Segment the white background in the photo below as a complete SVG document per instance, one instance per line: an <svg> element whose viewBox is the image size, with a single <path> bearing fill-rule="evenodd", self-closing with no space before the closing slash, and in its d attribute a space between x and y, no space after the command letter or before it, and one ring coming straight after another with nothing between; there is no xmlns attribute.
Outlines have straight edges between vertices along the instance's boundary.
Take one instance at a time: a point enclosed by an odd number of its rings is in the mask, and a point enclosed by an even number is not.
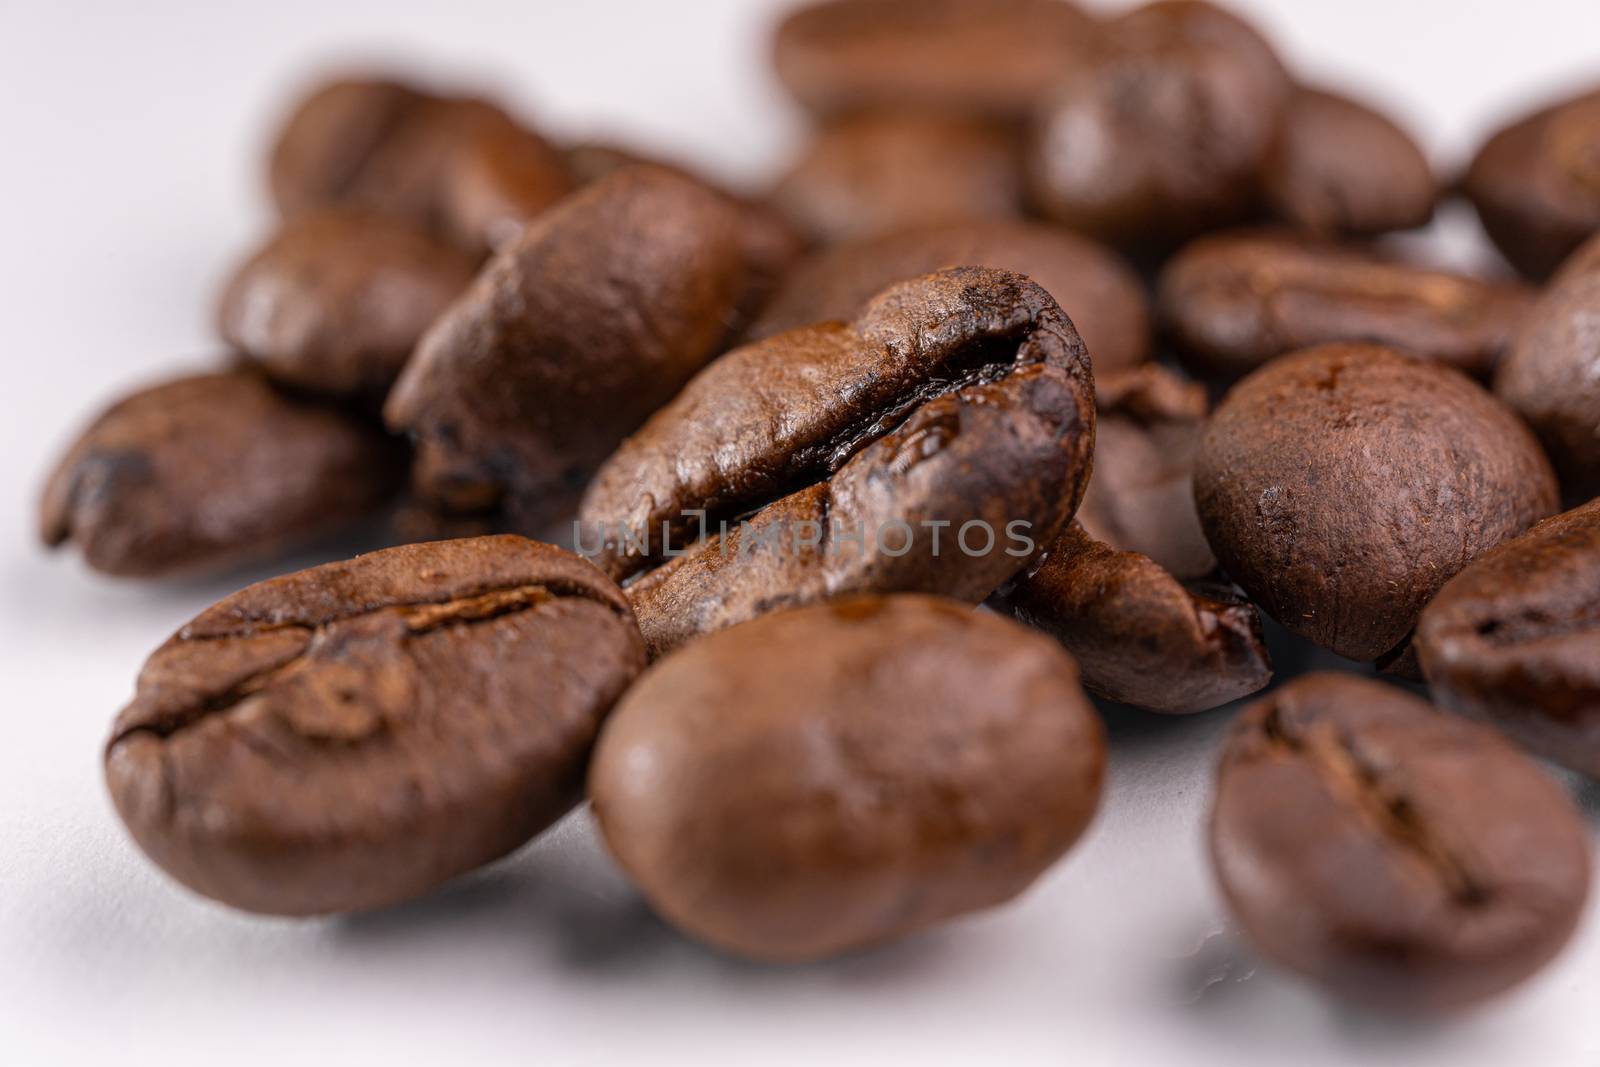
<svg viewBox="0 0 1600 1067"><path fill-rule="evenodd" d="M0 435L0 714L0 1063L301 1063L972 1062L1104 1064L1343 1063L1594 1065L1600 1061L1600 914L1559 962L1513 998L1451 1025L1402 1024L1344 1010L1244 959L1221 920L1199 842L1213 749L1227 712L1183 720L1116 715L1111 788L1092 835L1020 903L893 948L798 971L744 966L695 947L655 922L610 866L583 815L499 866L413 906L361 918L295 923L240 916L186 895L153 871L123 838L101 789L98 747L144 656L177 624L244 579L154 587L108 582L34 544L34 500L46 467L83 419L129 385L215 355L209 308L219 277L267 224L259 164L263 140L286 95L318 65L354 56L392 56L439 74L500 86L558 134L623 133L735 179L759 182L792 147L803 127L766 74L767 30L776 4L722 0L358 2L0 2ZM1257 0L1249 3L1302 74L1341 81L1392 104L1449 166L1501 115L1581 75L1600 76L1600 11L1591 0Z"/></svg>

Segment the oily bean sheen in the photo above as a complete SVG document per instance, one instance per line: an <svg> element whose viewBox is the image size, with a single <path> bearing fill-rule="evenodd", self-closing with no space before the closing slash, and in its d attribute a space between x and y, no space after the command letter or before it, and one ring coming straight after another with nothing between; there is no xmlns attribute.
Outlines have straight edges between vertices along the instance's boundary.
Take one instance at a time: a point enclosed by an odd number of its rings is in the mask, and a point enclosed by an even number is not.
<svg viewBox="0 0 1600 1067"><path fill-rule="evenodd" d="M553 546L502 536L394 548L259 583L227 598L189 622L145 663L134 700L119 716L106 755L106 777L115 806L139 846L170 875L197 892L242 909L275 914L307 915L373 908L408 899L514 849L559 817L580 798L587 759L602 718L644 664L642 643L623 594L590 565Z"/></svg>
<svg viewBox="0 0 1600 1067"><path fill-rule="evenodd" d="M1599 235L1583 245L1540 297L1525 319L1524 327L1498 368L1494 382L1494 392L1533 426L1555 465L1568 496L1577 502L1600 495L1600 331L1600 239Z"/></svg>
<svg viewBox="0 0 1600 1067"><path fill-rule="evenodd" d="M793 962L817 959L908 934L950 917L1004 903L1023 891L1079 838L1096 809L1103 775L1104 733L1080 687L1072 660L1052 642L1000 618L940 598L909 596L853 598L769 616L704 639L654 667L623 699L602 734L588 780L594 810L609 848L657 911L677 927L725 951L760 960Z"/></svg>
<svg viewBox="0 0 1600 1067"><path fill-rule="evenodd" d="M806 256L786 276L748 335L755 339L818 322L855 319L871 298L893 283L941 269L962 265L1000 268L1028 276L1049 292L1078 329L1093 358L1096 375L1137 365L1148 358L1150 345L1149 308L1142 284L1129 266L1108 248L1056 225L998 220L917 227L840 244Z"/></svg>
<svg viewBox="0 0 1600 1067"><path fill-rule="evenodd" d="M588 488L580 512L585 547L617 578L655 567L628 588L653 654L767 611L855 592L934 592L972 601L982 600L1062 528L1080 501L1093 447L1093 388L1086 351L1067 317L1040 287L1017 274L984 268L953 268L888 288L851 323L828 322L783 333L734 351L709 366L607 461ZM700 531L701 514L712 535L684 550Z"/></svg>
<svg viewBox="0 0 1600 1067"><path fill-rule="evenodd" d="M421 494L448 510L479 511L499 508L528 530L573 500L599 461L690 378L737 330L787 260L788 244L756 224L756 213L691 180L658 168L635 166L588 185L539 218L517 242L496 255L474 283L426 333L388 400L384 414L392 427L412 434L419 450L414 480Z"/></svg>
<svg viewBox="0 0 1600 1067"><path fill-rule="evenodd" d="M391 215L454 240L471 251L482 251L512 240L524 225L569 191L573 184L558 151L493 105L479 99L439 96L392 80L350 79L325 83L302 99L285 122L272 148L268 174L274 199L285 217L337 204Z"/></svg>
<svg viewBox="0 0 1600 1067"><path fill-rule="evenodd" d="M1420 611L1445 582L1483 552L1556 511L1558 500L1553 473L1531 434L1511 412L1463 375L1380 346L1339 344L1312 348L1274 361L1237 385L1220 404L1202 435L1195 468L1195 494L1202 527L1223 568L1257 604L1293 632L1351 659L1370 660L1401 653Z"/></svg>
<svg viewBox="0 0 1600 1067"><path fill-rule="evenodd" d="M224 289L217 312L222 337L274 379L296 387L333 396L381 397L393 383L424 330L470 282L476 269L471 256L402 222L380 215L342 210L322 210L289 218L269 241L236 270Z"/></svg>
<svg viewBox="0 0 1600 1067"><path fill-rule="evenodd" d="M1159 712L1186 713L1210 709L1261 689L1271 680L1272 670L1257 609L1219 589L1190 589L1145 554L1117 550L1093 538L1076 523L1049 548L1041 565L1017 581L1005 598L1019 618L1058 639L1080 664L1086 689L1106 698Z"/></svg>
<svg viewBox="0 0 1600 1067"><path fill-rule="evenodd" d="M1494 134L1475 155L1462 186L1477 209L1486 230L1505 256L1522 272L1536 279L1546 278L1588 237L1600 230L1600 88L1543 108Z"/></svg>
<svg viewBox="0 0 1600 1067"><path fill-rule="evenodd" d="M1425 225L1431 219L1437 195L1436 182L1427 159L1417 144L1388 117L1364 105L1334 93L1299 87L1291 97L1279 135L1262 176L1263 196L1272 215L1296 228L1324 235L1367 235Z"/></svg>
<svg viewBox="0 0 1600 1067"><path fill-rule="evenodd" d="M1003 118L1024 117L1035 101L1093 41L1094 21L1066 0L829 0L803 8L789 17L778 30L773 53L778 76L793 95L811 111L825 115L891 108L961 111Z"/></svg>
<svg viewBox="0 0 1600 1067"><path fill-rule="evenodd" d="M403 454L380 431L337 410L284 395L253 371L243 369L178 378L131 394L100 415L70 448L48 480L41 504L40 533L47 546L74 542L91 568L114 575L140 577L216 568L268 556L369 514L383 504L403 479Z"/></svg>
<svg viewBox="0 0 1600 1067"><path fill-rule="evenodd" d="M960 117L914 114L878 114L841 119L821 129L807 152L772 192L772 203L814 240L824 244L890 232L908 227L972 220L1014 218L1021 213L1020 155L1016 140L1006 128Z"/></svg>
<svg viewBox="0 0 1600 1067"><path fill-rule="evenodd" d="M1538 754L1600 779L1600 498L1581 507L1541 522L1526 534L1492 549L1447 583L1422 614L1415 643L1433 697L1444 706L1490 721Z"/></svg>
<svg viewBox="0 0 1600 1067"><path fill-rule="evenodd" d="M1380 682L1348 675L1312 674L1292 681L1244 711L1222 754L1210 827L1210 845L1217 881L1245 933L1263 955L1344 997L1394 1012L1432 1013L1475 1003L1518 984L1550 960L1570 937L1587 898L1591 861L1585 826L1564 790L1488 728L1435 711L1425 702Z"/></svg>
<svg viewBox="0 0 1600 1067"><path fill-rule="evenodd" d="M1205 578L1215 570L1216 561L1200 527L1192 490L1194 459L1207 408L1203 386L1185 380L1158 364L1146 364L1130 371L1096 375L1097 422L1093 472L1076 518L1090 536L1117 549L1142 553L1181 579Z"/></svg>
<svg viewBox="0 0 1600 1067"><path fill-rule="evenodd" d="M1290 94L1290 80L1271 48L1254 29L1230 13L1201 0L1159 0L1109 21L1093 54L1063 70L1060 84L1040 102L1026 152L1030 194L1047 216L1082 231L1120 241L1159 244L1243 217L1257 201L1257 178L1269 155Z"/></svg>
<svg viewBox="0 0 1600 1067"><path fill-rule="evenodd" d="M1185 362L1199 372L1222 377L1237 377L1288 351L1331 341L1369 341L1404 348L1477 377L1487 377L1523 322L1534 295L1520 285L1490 282L1387 260L1363 249L1272 231L1244 231L1200 238L1166 264L1159 281L1159 311L1164 327Z"/></svg>

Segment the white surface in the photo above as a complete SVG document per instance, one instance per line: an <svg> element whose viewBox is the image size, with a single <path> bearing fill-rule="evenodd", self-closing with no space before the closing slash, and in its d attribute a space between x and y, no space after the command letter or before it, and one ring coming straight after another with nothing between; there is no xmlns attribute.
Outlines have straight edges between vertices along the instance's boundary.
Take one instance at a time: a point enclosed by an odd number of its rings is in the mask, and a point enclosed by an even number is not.
<svg viewBox="0 0 1600 1067"><path fill-rule="evenodd" d="M0 1L0 323L4 450L0 454L0 664L6 732L0 751L0 1063L328 1063L973 1062L1105 1064L1344 1063L1592 1065L1600 1061L1600 914L1558 963L1515 997L1451 1026L1400 1025L1342 1011L1292 982L1237 961L1222 928L1199 841L1214 744L1227 713L1180 720L1117 716L1110 794L1090 838L1019 904L897 947L822 967L783 971L739 965L697 948L654 922L611 868L582 814L511 860L416 905L358 919L297 923L252 919L196 900L164 880L125 841L101 789L98 747L144 656L181 621L244 579L156 588L107 582L34 546L34 496L47 464L84 418L127 386L213 352L208 306L221 273L267 221L259 186L258 151L285 95L316 64L356 53L409 57L430 70L504 85L558 133L626 132L730 176L754 179L772 168L801 127L765 74L767 3L714 0L444 2L82 3ZM1394 101L1445 163L1506 111L1600 64L1600 13L1590 0L1344 0L1251 2L1301 69ZM1188 1005L1206 972L1232 974Z"/></svg>

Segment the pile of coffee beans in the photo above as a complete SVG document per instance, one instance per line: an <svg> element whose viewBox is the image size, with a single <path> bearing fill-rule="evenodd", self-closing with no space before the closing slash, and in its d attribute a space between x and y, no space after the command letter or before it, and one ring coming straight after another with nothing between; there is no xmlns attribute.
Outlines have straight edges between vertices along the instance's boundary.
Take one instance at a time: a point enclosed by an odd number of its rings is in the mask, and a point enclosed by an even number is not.
<svg viewBox="0 0 1600 1067"><path fill-rule="evenodd" d="M1558 101L1494 134L1454 181L1382 110L1300 79L1254 26L1205 0L1160 0L1110 16L1063 0L825 0L793 13L775 31L774 71L815 124L809 145L766 189L724 189L684 165L542 134L500 100L375 74L318 86L288 111L265 168L279 221L219 289L217 367L134 392L92 421L47 480L40 534L108 574L144 579L253 565L339 537L368 537L368 553L253 584L202 612L151 654L104 754L110 796L138 847L185 887L243 910L299 917L377 908L415 897L520 847L586 799L614 859L666 921L730 954L792 963L851 951L1016 897L1075 845L1095 815L1107 766L1106 702L1168 715L1207 712L1270 687L1274 646L1320 645L1351 670L1294 677L1241 710L1220 754L1208 839L1219 891L1258 954L1340 996L1395 1011L1441 1012L1504 992L1551 960L1577 927L1590 886L1590 835L1565 785L1527 752L1600 779L1600 89ZM1469 199L1510 266L1479 278L1401 256L1384 235L1425 225L1448 196Z"/></svg>

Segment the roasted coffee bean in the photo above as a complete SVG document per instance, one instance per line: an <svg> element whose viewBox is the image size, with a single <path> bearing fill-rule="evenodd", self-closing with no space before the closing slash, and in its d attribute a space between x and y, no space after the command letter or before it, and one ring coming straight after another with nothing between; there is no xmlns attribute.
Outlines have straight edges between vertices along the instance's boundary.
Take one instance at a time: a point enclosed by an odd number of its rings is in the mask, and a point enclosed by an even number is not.
<svg viewBox="0 0 1600 1067"><path fill-rule="evenodd" d="M1092 354L1097 376L1139 364L1149 357L1150 334L1148 302L1139 279L1125 262L1104 246L1057 226L1017 221L989 221L914 228L819 250L801 261L787 275L749 334L755 339L824 321L854 319L874 296L893 283L945 268L964 265L995 267L1026 275L1046 289L1073 321Z"/></svg>
<svg viewBox="0 0 1600 1067"><path fill-rule="evenodd" d="M552 546L507 536L398 547L262 582L225 599L188 623L145 663L134 700L118 717L105 759L111 797L137 844L165 871L196 892L250 911L300 916L373 908L411 898L516 848L562 815L581 798L587 759L603 717L644 664L642 643L623 594L589 564Z"/></svg>
<svg viewBox="0 0 1600 1067"><path fill-rule="evenodd" d="M1600 495L1600 338L1595 329L1600 317L1600 239L1600 235L1583 245L1529 311L1522 330L1497 369L1494 392L1532 425L1553 461L1569 497L1578 502Z"/></svg>
<svg viewBox="0 0 1600 1067"><path fill-rule="evenodd" d="M794 13L778 28L774 52L777 73L787 88L806 108L823 115L909 108L1010 118L1024 117L1036 101L1094 41L1095 22L1066 0L825 0Z"/></svg>
<svg viewBox="0 0 1600 1067"><path fill-rule="evenodd" d="M1022 211L1019 145L1008 129L965 118L915 114L878 114L840 120L821 129L803 157L773 190L772 203L814 240L824 244L881 234L921 225L1018 217Z"/></svg>
<svg viewBox="0 0 1600 1067"><path fill-rule="evenodd" d="M302 99L278 134L270 161L270 181L275 201L285 216L336 205L388 214L459 241L472 250L490 249L516 236L522 226L570 190L572 182L557 151L488 102L471 98L438 96L394 81L345 79L322 86Z"/></svg>
<svg viewBox="0 0 1600 1067"><path fill-rule="evenodd" d="M1375 345L1332 344L1277 359L1238 384L1219 405L1203 432L1195 467L1195 497L1203 529L1224 570L1256 604L1293 632L1351 659L1370 660L1402 654L1419 612L1446 581L1484 551L1520 533L1557 509L1554 473L1526 427L1491 395L1457 372Z"/></svg>
<svg viewBox="0 0 1600 1067"><path fill-rule="evenodd" d="M1547 107L1495 133L1476 155L1463 182L1463 189L1476 207L1486 230L1508 260L1526 275L1538 279L1547 278L1586 238L1600 230L1600 92L1597 88Z"/></svg>
<svg viewBox="0 0 1600 1067"><path fill-rule="evenodd" d="M624 697L603 731L588 781L595 813L610 849L656 910L687 933L733 954L769 961L811 961L905 935L957 915L1000 904L1020 894L1079 839L1097 807L1104 767L1104 733L1079 685L1073 662L1051 641L991 614L931 596L861 597L777 614L713 635L656 666Z"/></svg>
<svg viewBox="0 0 1600 1067"><path fill-rule="evenodd" d="M1490 373L1532 306L1533 294L1520 285L1489 282L1392 261L1364 249L1271 231L1243 231L1203 238L1186 247L1163 269L1158 288L1158 309L1164 326L1186 363L1199 372L1222 377L1239 377L1287 351L1331 341L1366 341L1397 346L1482 378Z"/></svg>
<svg viewBox="0 0 1600 1067"><path fill-rule="evenodd" d="M253 371L239 370L178 378L131 394L100 415L76 441L50 477L42 499L40 532L49 547L75 541L91 568L118 576L147 577L220 567L269 556L374 512L395 491L404 474L403 450L377 430L341 412L282 394Z"/></svg>
<svg viewBox="0 0 1600 1067"><path fill-rule="evenodd" d="M1242 715L1222 754L1210 827L1211 854L1223 894L1246 935L1263 955L1345 997L1392 1012L1432 1013L1481 1001L1520 983L1553 957L1573 933L1587 896L1591 862L1586 830L1571 800L1553 781L1486 727L1434 711L1425 702L1379 682L1346 675L1318 674L1301 677L1260 700Z"/></svg>
<svg viewBox="0 0 1600 1067"><path fill-rule="evenodd" d="M657 168L635 167L597 181L544 214L516 244L501 252L426 335L389 398L385 414L393 428L411 432L418 446L417 487L426 499L453 511L504 510L526 531L573 502L593 469L617 443L671 396L737 331L786 262L791 247L748 208L681 176Z"/></svg>
<svg viewBox="0 0 1600 1067"><path fill-rule="evenodd" d="M1086 351L1065 315L1039 286L1016 274L983 268L954 268L895 286L880 294L853 323L830 322L790 331L731 352L709 366L605 463L584 496L581 544L618 578L660 564L628 588L653 656L696 636L780 608L856 592L933 592L977 602L1023 565L1070 519L1082 495L1093 449L1093 390ZM702 526L718 532L683 552Z"/></svg>
<svg viewBox="0 0 1600 1067"><path fill-rule="evenodd" d="M1041 103L1028 145L1027 170L1032 197L1047 215L1078 230L1119 241L1158 244L1244 217L1257 203L1257 180L1272 147L1290 95L1290 80L1271 48L1254 29L1230 13L1201 0L1158 0L1107 23L1098 46L1087 59L1062 70L1062 82Z"/></svg>
<svg viewBox="0 0 1600 1067"><path fill-rule="evenodd" d="M1437 195L1437 185L1428 161L1416 143L1388 117L1345 96L1302 87L1294 92L1262 179L1264 199L1272 215L1297 228L1324 235L1367 235L1425 225L1431 219Z"/></svg>
<svg viewBox="0 0 1600 1067"><path fill-rule="evenodd" d="M1542 522L1527 533L1490 550L1448 582L1424 611L1417 627L1416 648L1431 691L1440 704L1491 722L1538 754L1600 779L1600 498L1581 507Z"/></svg>
<svg viewBox="0 0 1600 1067"><path fill-rule="evenodd" d="M471 281L476 267L472 256L390 217L343 210L324 210L293 216L231 276L217 308L220 331L225 340L276 380L303 389L332 395L381 398L395 380L424 330Z"/></svg>
<svg viewBox="0 0 1600 1067"><path fill-rule="evenodd" d="M1210 709L1261 689L1271 680L1272 670L1256 608L1216 587L1189 588L1145 554L1118 550L1088 535L1076 522L1050 546L1042 563L1008 590L1003 599L1022 620L1057 638L1078 662L1086 688L1106 698L1159 712L1186 713Z"/></svg>
<svg viewBox="0 0 1600 1067"><path fill-rule="evenodd" d="M1090 536L1113 547L1146 555L1181 579L1203 578L1213 573L1217 564L1200 527L1192 491L1194 459L1207 409L1204 389L1159 365L1147 364L1126 372L1096 375L1097 425L1093 472L1076 518Z"/></svg>

